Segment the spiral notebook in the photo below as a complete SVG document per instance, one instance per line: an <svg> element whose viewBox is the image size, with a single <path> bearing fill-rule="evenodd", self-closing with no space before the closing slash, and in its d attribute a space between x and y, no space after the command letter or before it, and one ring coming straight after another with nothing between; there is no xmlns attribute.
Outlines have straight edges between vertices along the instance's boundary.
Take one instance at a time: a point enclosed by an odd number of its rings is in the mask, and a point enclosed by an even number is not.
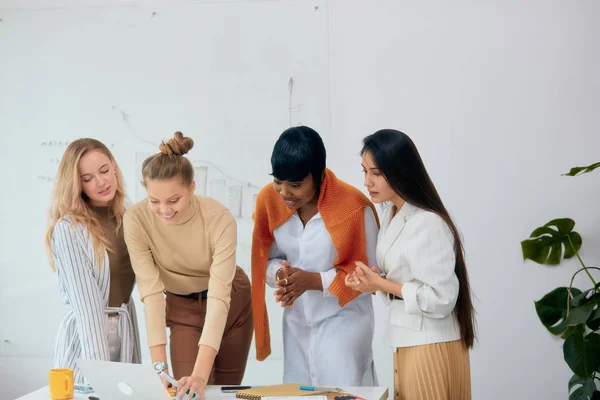
<svg viewBox="0 0 600 400"><path fill-rule="evenodd" d="M322 395L328 393L327 391L311 391L301 390L299 384L277 384L279 385L274 385L250 388L250 389L241 390L236 393L236 397L239 398L253 400L259 400L265 397L282 397L309 396Z"/></svg>

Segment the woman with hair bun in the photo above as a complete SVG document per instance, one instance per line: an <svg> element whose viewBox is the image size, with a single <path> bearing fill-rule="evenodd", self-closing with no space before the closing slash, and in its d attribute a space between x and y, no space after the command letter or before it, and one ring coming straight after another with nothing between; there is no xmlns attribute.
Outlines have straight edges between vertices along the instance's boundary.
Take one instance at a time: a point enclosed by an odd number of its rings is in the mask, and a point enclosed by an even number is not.
<svg viewBox="0 0 600 400"><path fill-rule="evenodd" d="M149 196L130 208L124 216L125 238L130 254L145 312L147 335L152 361L167 363L166 348L166 327L170 327L170 349L171 369L175 378L179 380L178 397L195 393L202 397L207 385L241 384L244 373L253 331L250 282L243 270L236 266L237 231L235 218L227 208L212 198L194 195L195 184L193 167L185 155L194 145L193 140L176 131L174 137L167 142L162 142L158 153L147 158L142 165L143 183Z"/></svg>

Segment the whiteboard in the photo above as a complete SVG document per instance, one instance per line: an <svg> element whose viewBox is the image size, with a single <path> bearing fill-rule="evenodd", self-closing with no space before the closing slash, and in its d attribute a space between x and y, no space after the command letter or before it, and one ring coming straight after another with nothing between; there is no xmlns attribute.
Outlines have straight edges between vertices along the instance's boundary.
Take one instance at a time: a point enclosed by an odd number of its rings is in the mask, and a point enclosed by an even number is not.
<svg viewBox="0 0 600 400"><path fill-rule="evenodd" d="M94 6L43 7L2 10L0 28L0 129L1 135L0 158L10 194L3 194L1 207L0 274L0 320L13 322L0 324L0 356L5 357L53 357L55 336L65 308L59 304L54 273L50 271L44 250L44 235L53 180L61 156L69 142L81 137L94 137L108 145L124 173L127 191L132 203L145 197L140 183L141 160L157 151L159 142L179 130L194 139L196 145L188 155L197 175L197 193L215 197L232 210L238 221L238 264L250 273L251 217L257 190L270 181L270 155L276 138L287 127L302 124L311 125L327 139L329 126L328 10L326 1L253 1L249 2L186 2L155 7L108 1ZM271 300L273 360L281 359L280 308ZM137 301L144 356L148 360L142 305ZM281 376L256 376L252 382L280 381Z"/></svg>

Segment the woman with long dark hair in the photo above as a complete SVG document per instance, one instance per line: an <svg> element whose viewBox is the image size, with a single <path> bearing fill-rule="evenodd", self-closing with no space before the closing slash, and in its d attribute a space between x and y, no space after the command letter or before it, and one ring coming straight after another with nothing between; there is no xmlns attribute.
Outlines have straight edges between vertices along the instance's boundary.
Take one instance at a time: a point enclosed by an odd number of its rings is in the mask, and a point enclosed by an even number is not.
<svg viewBox="0 0 600 400"><path fill-rule="evenodd" d="M374 203L392 203L383 213L377 247L377 264L383 275L359 261L354 273L347 276L346 285L362 292L380 291L391 308L387 336L395 350L394 363L395 399L446 399L465 400L471 398L469 350L475 342L474 314L461 237L426 170L415 144L406 134L395 130L385 129L364 138L361 154L366 186Z"/></svg>

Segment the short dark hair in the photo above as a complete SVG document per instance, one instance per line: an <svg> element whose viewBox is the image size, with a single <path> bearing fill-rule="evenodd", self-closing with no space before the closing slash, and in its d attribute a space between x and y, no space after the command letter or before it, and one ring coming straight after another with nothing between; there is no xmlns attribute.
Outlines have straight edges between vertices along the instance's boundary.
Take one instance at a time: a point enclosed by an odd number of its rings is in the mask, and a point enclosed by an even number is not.
<svg viewBox="0 0 600 400"><path fill-rule="evenodd" d="M274 146L271 158L272 171L271 175L280 180L291 181L295 182L304 180L311 173L318 191L320 187L324 171L326 167L326 152L324 144L319 134L314 130L305 126L299 126L287 129L280 136Z"/></svg>

